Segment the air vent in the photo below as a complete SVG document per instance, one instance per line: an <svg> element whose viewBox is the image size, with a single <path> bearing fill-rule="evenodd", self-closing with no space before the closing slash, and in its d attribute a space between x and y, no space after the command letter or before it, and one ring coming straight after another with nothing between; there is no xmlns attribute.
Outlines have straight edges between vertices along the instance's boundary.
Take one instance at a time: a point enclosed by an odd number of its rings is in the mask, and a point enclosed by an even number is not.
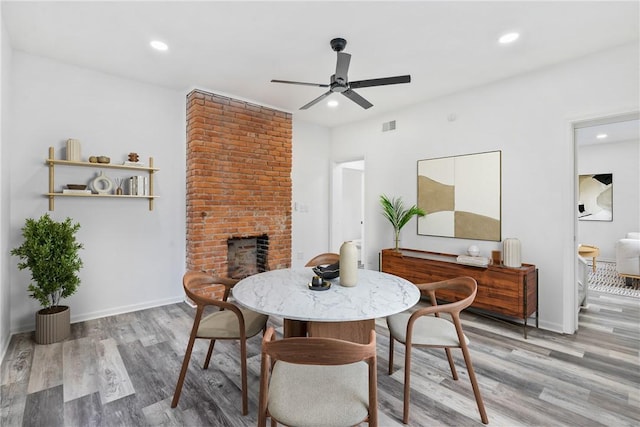
<svg viewBox="0 0 640 427"><path fill-rule="evenodd" d="M394 120L391 121L383 123L382 130L383 132L392 131L396 129L396 121Z"/></svg>

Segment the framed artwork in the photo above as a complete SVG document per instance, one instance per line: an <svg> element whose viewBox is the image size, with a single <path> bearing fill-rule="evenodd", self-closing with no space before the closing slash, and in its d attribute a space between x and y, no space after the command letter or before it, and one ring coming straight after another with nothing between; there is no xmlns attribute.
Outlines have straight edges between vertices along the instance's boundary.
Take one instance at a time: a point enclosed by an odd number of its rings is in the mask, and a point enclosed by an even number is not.
<svg viewBox="0 0 640 427"><path fill-rule="evenodd" d="M613 195L613 184L612 173L606 173L604 174L579 175L578 185L579 189L578 202L578 219L582 221L612 221Z"/></svg>
<svg viewBox="0 0 640 427"><path fill-rule="evenodd" d="M418 160L418 206L424 210L426 215L418 218L418 234L423 235L494 241L501 241L501 151L489 152L422 160Z"/></svg>

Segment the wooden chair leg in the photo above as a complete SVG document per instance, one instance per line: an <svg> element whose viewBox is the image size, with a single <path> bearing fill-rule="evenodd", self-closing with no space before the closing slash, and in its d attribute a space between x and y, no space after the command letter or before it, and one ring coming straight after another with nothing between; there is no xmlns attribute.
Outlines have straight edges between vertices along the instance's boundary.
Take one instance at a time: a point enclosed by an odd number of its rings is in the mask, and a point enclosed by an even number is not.
<svg viewBox="0 0 640 427"><path fill-rule="evenodd" d="M463 355L468 372L469 376L472 386L474 394L483 424L489 424L488 418L480 391L475 374L472 364L470 354L466 345L464 342L461 347Z"/></svg>
<svg viewBox="0 0 640 427"><path fill-rule="evenodd" d="M458 376L457 373L453 359L451 349L447 347L446 346L445 350L449 364L451 372L452 372L452 376L454 380L458 380Z"/></svg>
<svg viewBox="0 0 640 427"><path fill-rule="evenodd" d="M208 368L216 340L212 339L211 341L210 339L210 343L208 351L203 368L204 369L208 369Z"/></svg>
<svg viewBox="0 0 640 427"><path fill-rule="evenodd" d="M408 425L409 415L410 391L410 382L411 360L411 343L405 345L405 365L404 388L403 416L403 423Z"/></svg>
<svg viewBox="0 0 640 427"><path fill-rule="evenodd" d="M246 339L240 339L241 353L241 372L242 394L242 414L247 416L248 412L248 396L247 387L248 389L247 380L247 358Z"/></svg>
<svg viewBox="0 0 640 427"><path fill-rule="evenodd" d="M178 404L181 393L182 388L188 367L197 332L199 321L201 317L202 313L202 309L198 308L195 318L194 323L185 354L181 370L174 394L174 396L171 404L171 408L175 408Z"/></svg>
<svg viewBox="0 0 640 427"><path fill-rule="evenodd" d="M393 372L394 354L394 339L390 334L389 339L389 362L388 373L390 376Z"/></svg>

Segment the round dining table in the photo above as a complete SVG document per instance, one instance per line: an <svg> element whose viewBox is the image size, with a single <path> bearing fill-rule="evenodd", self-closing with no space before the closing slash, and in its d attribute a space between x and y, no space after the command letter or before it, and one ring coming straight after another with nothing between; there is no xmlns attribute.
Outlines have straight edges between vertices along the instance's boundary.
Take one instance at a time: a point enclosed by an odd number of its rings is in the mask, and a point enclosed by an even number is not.
<svg viewBox="0 0 640 427"><path fill-rule="evenodd" d="M351 287L341 286L339 278L327 281L331 286L327 289L310 288L310 282L315 274L311 268L274 270L250 276L241 280L232 289L233 299L242 306L267 315L283 317L284 337L305 335L338 338L363 343L368 342L370 329L375 328L375 319L385 317L405 310L414 306L420 300L420 293L417 287L403 278L379 271L359 269L357 283Z"/></svg>

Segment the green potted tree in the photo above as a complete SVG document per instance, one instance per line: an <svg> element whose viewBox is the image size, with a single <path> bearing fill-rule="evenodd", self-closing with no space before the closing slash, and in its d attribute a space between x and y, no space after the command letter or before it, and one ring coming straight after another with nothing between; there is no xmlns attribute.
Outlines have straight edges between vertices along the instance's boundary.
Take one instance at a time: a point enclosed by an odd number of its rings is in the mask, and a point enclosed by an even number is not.
<svg viewBox="0 0 640 427"><path fill-rule="evenodd" d="M64 340L70 335L70 310L68 306L60 305L60 300L70 296L75 293L80 282L77 274L83 265L78 252L84 246L76 241L76 233L80 227L79 223L73 224L70 218L60 222L54 221L46 214L36 220L28 217L22 230L24 241L20 246L11 250L11 255L18 256L21 260L18 264L18 268L22 270L26 268L30 270L32 282L28 285L29 295L40 302L43 308L36 313L36 322L35 341L39 344L48 344Z"/></svg>
<svg viewBox="0 0 640 427"><path fill-rule="evenodd" d="M383 194L380 197L380 203L383 209L382 215L389 220L394 229L394 234L395 250L399 251L400 230L415 216L424 216L425 214L424 210L414 205L408 208L405 208L401 197L396 197L390 198Z"/></svg>

